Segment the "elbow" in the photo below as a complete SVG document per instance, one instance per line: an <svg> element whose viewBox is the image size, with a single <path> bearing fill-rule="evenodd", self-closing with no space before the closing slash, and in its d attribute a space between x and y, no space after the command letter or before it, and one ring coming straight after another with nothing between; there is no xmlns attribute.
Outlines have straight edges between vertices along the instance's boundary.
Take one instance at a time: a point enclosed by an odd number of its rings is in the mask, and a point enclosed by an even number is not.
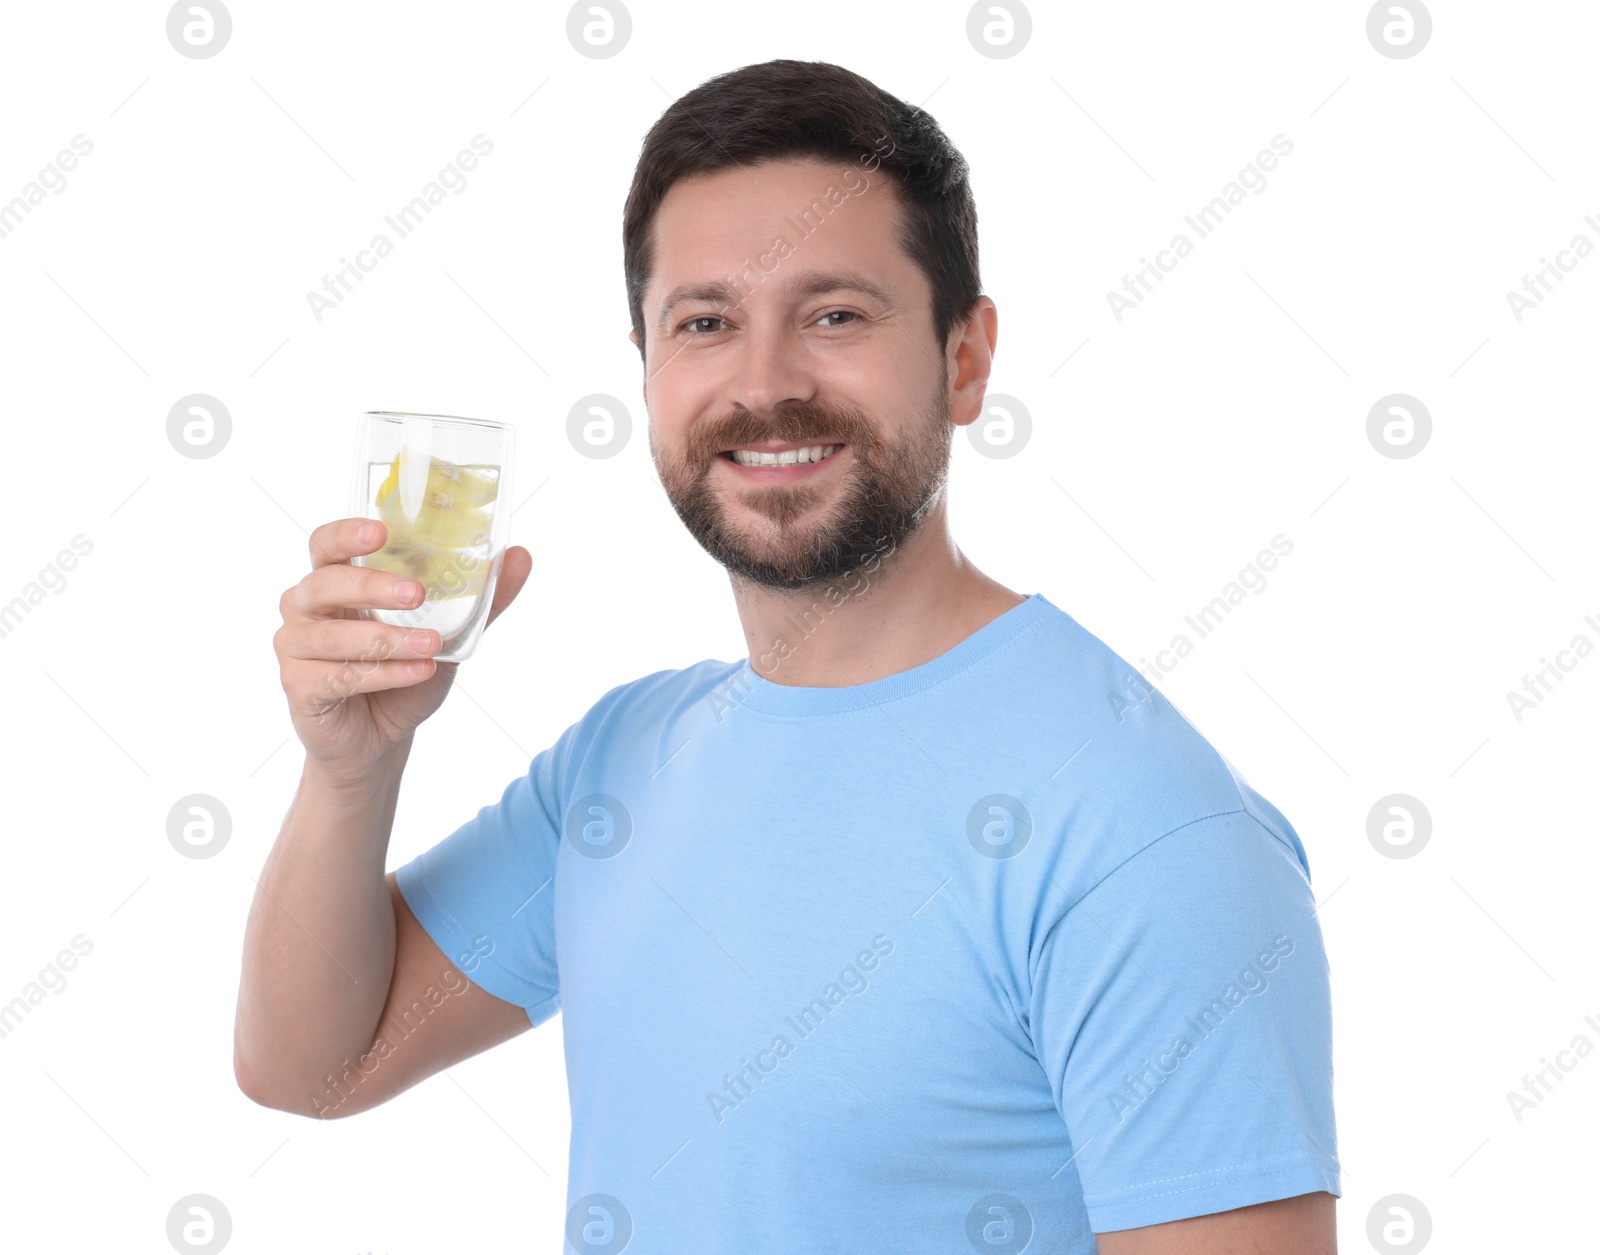
<svg viewBox="0 0 1600 1255"><path fill-rule="evenodd" d="M271 1106L262 1096L264 1092L250 1066L236 1035L233 1057L233 1070L237 1087L245 1097L261 1106Z"/></svg>
<svg viewBox="0 0 1600 1255"><path fill-rule="evenodd" d="M287 1110L280 1095L265 1083L252 1068L243 1050L236 1045L233 1062L233 1069L236 1083L240 1092L256 1105L273 1110Z"/></svg>
<svg viewBox="0 0 1600 1255"><path fill-rule="evenodd" d="M267 1109L314 1119L332 1119L354 1114L354 1105L348 1102L333 1104L320 1101L317 1094L309 1091L301 1096L296 1096L293 1085L275 1085L265 1082L251 1066L245 1051L236 1043L233 1062L235 1080L240 1092L253 1103Z"/></svg>

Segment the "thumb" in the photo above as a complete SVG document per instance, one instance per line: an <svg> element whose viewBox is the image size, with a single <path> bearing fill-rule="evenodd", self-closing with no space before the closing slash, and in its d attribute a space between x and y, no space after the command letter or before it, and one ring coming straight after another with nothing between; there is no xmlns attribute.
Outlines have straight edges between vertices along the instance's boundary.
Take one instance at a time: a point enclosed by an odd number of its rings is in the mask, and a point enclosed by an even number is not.
<svg viewBox="0 0 1600 1255"><path fill-rule="evenodd" d="M484 627L493 623L500 614L518 595L531 573L531 553L521 546L510 546L503 553L501 569L497 579L489 615Z"/></svg>

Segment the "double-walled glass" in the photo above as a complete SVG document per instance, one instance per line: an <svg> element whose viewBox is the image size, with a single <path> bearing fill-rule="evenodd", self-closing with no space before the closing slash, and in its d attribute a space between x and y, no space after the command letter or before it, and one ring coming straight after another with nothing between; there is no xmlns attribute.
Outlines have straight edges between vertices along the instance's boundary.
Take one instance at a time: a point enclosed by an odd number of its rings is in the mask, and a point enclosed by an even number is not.
<svg viewBox="0 0 1600 1255"><path fill-rule="evenodd" d="M414 609L362 609L359 617L401 627L437 629L443 645L435 660L458 663L470 655L482 634L507 541L514 455L514 429L504 424L471 418L371 411L359 417L350 516L380 519L389 529L383 549L352 559L355 565L376 568L417 579L424 586L424 601Z"/></svg>

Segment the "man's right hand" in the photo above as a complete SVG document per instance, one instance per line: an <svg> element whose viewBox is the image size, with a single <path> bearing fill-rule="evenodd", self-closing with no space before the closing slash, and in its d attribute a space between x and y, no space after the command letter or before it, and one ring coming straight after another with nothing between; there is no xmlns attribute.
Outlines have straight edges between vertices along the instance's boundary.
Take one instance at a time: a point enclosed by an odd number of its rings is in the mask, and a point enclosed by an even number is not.
<svg viewBox="0 0 1600 1255"><path fill-rule="evenodd" d="M395 573L351 565L351 557L374 552L386 542L387 528L381 521L347 518L320 525L310 536L312 571L279 598L283 624L272 638L294 728L306 751L308 761L330 779L352 783L366 779L376 766L442 704L459 664L434 661L442 642L436 630L406 628L358 618L357 609L415 610L421 603L421 586ZM521 591L531 570L531 553L514 545L504 551L486 628Z"/></svg>

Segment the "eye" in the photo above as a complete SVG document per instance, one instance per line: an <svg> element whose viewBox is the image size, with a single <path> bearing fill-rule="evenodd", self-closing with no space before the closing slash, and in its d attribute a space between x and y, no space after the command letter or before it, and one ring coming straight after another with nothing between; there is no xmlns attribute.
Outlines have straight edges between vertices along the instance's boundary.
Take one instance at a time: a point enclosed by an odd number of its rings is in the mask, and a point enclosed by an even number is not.
<svg viewBox="0 0 1600 1255"><path fill-rule="evenodd" d="M723 320L716 316L705 315L695 317L688 320L680 326L680 330L689 329L692 334L699 335L711 334L720 329L717 325L705 329L696 325L705 323L718 324L723 324Z"/></svg>
<svg viewBox="0 0 1600 1255"><path fill-rule="evenodd" d="M820 316L816 321L821 322L826 319L842 318L860 321L860 316L852 311L836 310ZM841 322L832 322L825 325L836 327L847 325Z"/></svg>

